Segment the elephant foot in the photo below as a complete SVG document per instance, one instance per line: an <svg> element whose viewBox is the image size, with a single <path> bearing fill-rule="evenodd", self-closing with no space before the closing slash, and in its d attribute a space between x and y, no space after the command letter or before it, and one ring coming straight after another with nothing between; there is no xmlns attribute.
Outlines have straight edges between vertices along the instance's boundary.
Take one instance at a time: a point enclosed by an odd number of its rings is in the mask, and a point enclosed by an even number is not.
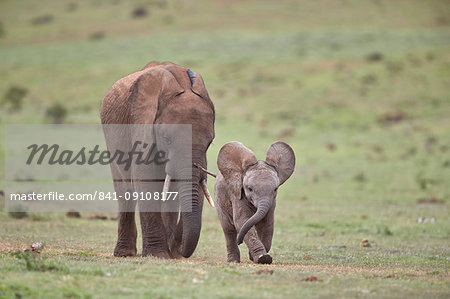
<svg viewBox="0 0 450 299"><path fill-rule="evenodd" d="M240 263L240 258L235 256L228 256L227 261L229 263Z"/></svg>
<svg viewBox="0 0 450 299"><path fill-rule="evenodd" d="M268 254L263 254L265 255L260 255L257 260L257 263L260 264L271 264L272 262L272 257Z"/></svg>
<svg viewBox="0 0 450 299"><path fill-rule="evenodd" d="M161 252L163 251L156 252L152 252L149 250L145 250L144 248L142 255L142 257L152 256L153 257L161 258L166 259L170 259L171 257L168 252Z"/></svg>
<svg viewBox="0 0 450 299"><path fill-rule="evenodd" d="M125 257L132 256L136 256L137 252L137 251L136 247L125 246L118 243L115 248L114 251L114 256L119 257Z"/></svg>
<svg viewBox="0 0 450 299"><path fill-rule="evenodd" d="M240 260L234 259L227 259L227 262L230 263L240 263Z"/></svg>
<svg viewBox="0 0 450 299"><path fill-rule="evenodd" d="M169 244L169 253L171 258L175 259L179 259L183 258L183 257L179 251L179 247L180 247L179 243L173 239L168 242Z"/></svg>
<svg viewBox="0 0 450 299"><path fill-rule="evenodd" d="M175 259L180 259L184 258L178 250L178 249L174 250L169 250L169 252L170 258Z"/></svg>

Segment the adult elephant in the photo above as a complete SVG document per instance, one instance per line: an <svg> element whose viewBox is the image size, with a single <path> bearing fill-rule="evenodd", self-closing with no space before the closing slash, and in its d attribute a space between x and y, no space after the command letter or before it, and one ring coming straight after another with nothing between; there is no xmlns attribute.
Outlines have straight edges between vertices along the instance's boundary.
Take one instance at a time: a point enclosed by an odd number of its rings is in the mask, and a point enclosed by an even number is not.
<svg viewBox="0 0 450 299"><path fill-rule="evenodd" d="M118 239L114 252L114 256L134 256L137 252L136 245L137 231L135 221L135 212L136 201L123 200L127 192L168 191L170 182L179 179L180 183L171 185L171 191L177 191L180 204L180 211L148 210L142 209L139 201L140 219L142 230L143 256L149 255L166 258L188 257L192 255L197 245L200 236L203 201L204 196L213 203L206 187L206 176L197 166L207 168L206 152L214 137L214 129L215 111L201 76L185 68L169 62L150 62L144 68L117 81L107 92L102 102L101 119L103 125L120 124L113 134L104 128L107 145L110 152L118 148L130 150L137 139L136 135L156 145L157 149L168 154L168 162L161 165L132 165L130 169L114 162L110 164L113 177L115 190L119 200ZM186 140L187 136L172 126L160 126L167 124L191 124L192 140ZM134 130L126 129L137 124L152 125L152 128L138 134ZM180 163L180 159L189 157L189 165ZM188 179L183 183L183 177Z"/></svg>

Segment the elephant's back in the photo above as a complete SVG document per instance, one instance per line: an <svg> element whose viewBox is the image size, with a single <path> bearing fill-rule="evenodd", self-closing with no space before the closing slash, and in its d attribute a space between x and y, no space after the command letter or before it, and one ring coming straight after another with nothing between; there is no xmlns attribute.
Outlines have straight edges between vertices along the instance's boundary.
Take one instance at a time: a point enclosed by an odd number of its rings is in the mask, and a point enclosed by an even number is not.
<svg viewBox="0 0 450 299"><path fill-rule="evenodd" d="M130 113L130 109L128 101L128 98L130 94L130 89L133 84L139 76L149 69L143 69L120 79L113 84L111 88L110 87L103 99L102 103L101 112L101 118L102 124L131 124Z"/></svg>
<svg viewBox="0 0 450 299"><path fill-rule="evenodd" d="M128 98L131 92L130 90L136 80L143 74L155 68L164 68L172 72L179 82L187 83L189 80L186 73L186 69L170 62L161 62L151 61L144 68L139 71L135 72L124 77L115 82L107 92L102 102L101 117L102 124L131 124L130 107L128 102ZM185 74L184 82L181 78L180 73Z"/></svg>

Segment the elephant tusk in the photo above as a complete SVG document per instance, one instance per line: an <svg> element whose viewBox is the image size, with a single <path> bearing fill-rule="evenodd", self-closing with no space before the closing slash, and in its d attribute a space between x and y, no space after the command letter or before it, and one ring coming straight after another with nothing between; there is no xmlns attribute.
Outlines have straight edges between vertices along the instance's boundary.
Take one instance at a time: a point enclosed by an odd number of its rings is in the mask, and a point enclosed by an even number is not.
<svg viewBox="0 0 450 299"><path fill-rule="evenodd" d="M163 196L166 197L166 196L169 191L171 178L169 174L166 174L166 177L164 183L163 192Z"/></svg>
<svg viewBox="0 0 450 299"><path fill-rule="evenodd" d="M193 165L201 170L207 174L213 176L215 179L217 175L211 172L210 172L201 166L196 163L193 164Z"/></svg>
<svg viewBox="0 0 450 299"><path fill-rule="evenodd" d="M204 194L209 203L212 207L215 207L214 202L211 196L207 187L206 180L202 180L201 182L201 186Z"/></svg>

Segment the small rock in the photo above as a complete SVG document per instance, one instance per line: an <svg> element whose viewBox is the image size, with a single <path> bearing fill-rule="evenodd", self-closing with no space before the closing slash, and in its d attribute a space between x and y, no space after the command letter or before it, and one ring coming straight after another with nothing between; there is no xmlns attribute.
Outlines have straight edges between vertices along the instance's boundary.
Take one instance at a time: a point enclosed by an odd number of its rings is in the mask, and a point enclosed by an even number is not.
<svg viewBox="0 0 450 299"><path fill-rule="evenodd" d="M41 242L35 242L37 243L33 243L30 247L32 252L39 253L40 253L40 252L44 247L43 243Z"/></svg>
<svg viewBox="0 0 450 299"><path fill-rule="evenodd" d="M203 283L203 280L198 279L194 277L192 280L193 283Z"/></svg>
<svg viewBox="0 0 450 299"><path fill-rule="evenodd" d="M363 247L371 247L371 244L370 244L368 239L364 239L360 242L360 246Z"/></svg>
<svg viewBox="0 0 450 299"><path fill-rule="evenodd" d="M147 16L148 14L148 12L146 8L142 7L137 7L139 8L135 8L132 13L133 18L143 18Z"/></svg>
<svg viewBox="0 0 450 299"><path fill-rule="evenodd" d="M81 218L81 214L79 212L72 209L70 210L66 213L66 215L67 217L72 218Z"/></svg>
<svg viewBox="0 0 450 299"><path fill-rule="evenodd" d="M420 223L433 223L437 220L433 217L429 218L421 217L419 218L418 218L417 222Z"/></svg>

